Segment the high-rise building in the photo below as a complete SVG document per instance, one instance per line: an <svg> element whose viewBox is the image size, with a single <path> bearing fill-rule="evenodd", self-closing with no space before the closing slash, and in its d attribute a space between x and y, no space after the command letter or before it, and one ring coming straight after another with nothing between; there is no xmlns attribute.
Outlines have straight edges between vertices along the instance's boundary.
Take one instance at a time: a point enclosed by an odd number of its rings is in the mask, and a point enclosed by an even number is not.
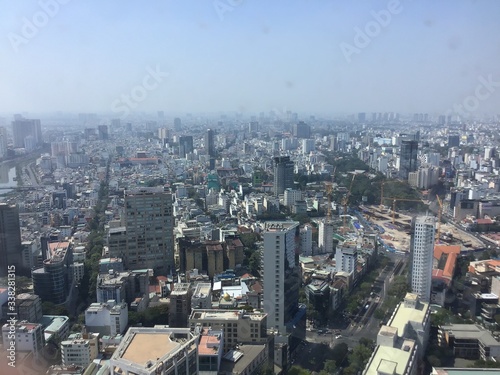
<svg viewBox="0 0 500 375"><path fill-rule="evenodd" d="M358 113L358 122L360 123L364 123L366 120L366 114L367 113L362 112Z"/></svg>
<svg viewBox="0 0 500 375"><path fill-rule="evenodd" d="M448 147L459 147L460 145L460 136L458 135L449 135L448 138Z"/></svg>
<svg viewBox="0 0 500 375"><path fill-rule="evenodd" d="M264 240L263 262L264 266L264 303L264 311L268 314L267 325L269 329L273 329L277 331L281 334L286 334L288 326L295 316L298 310L298 296L300 281L299 273L295 257L298 244L299 228L299 223L292 221L287 221L283 222L266 222L263 234Z"/></svg>
<svg viewBox="0 0 500 375"><path fill-rule="evenodd" d="M399 167L401 178L407 179L410 172L415 172L417 169L418 142L414 140L401 140L400 157L400 169Z"/></svg>
<svg viewBox="0 0 500 375"><path fill-rule="evenodd" d="M7 276L9 266L14 266L18 270L22 268L22 251L19 218L19 211L17 206L4 203L0 203L0 277Z"/></svg>
<svg viewBox="0 0 500 375"><path fill-rule="evenodd" d="M7 154L7 150L8 140L7 131L5 127L1 126L0 129L0 158L2 158L6 156Z"/></svg>
<svg viewBox="0 0 500 375"><path fill-rule="evenodd" d="M331 220L325 219L327 220L322 220L319 224L318 241L318 245L320 253L333 253L333 239L334 231L333 224Z"/></svg>
<svg viewBox="0 0 500 375"><path fill-rule="evenodd" d="M311 134L311 131L310 126L302 121L300 121L300 122L293 125L293 136L297 138L310 138Z"/></svg>
<svg viewBox="0 0 500 375"><path fill-rule="evenodd" d="M60 304L65 302L69 291L70 279L70 270L72 246L71 242L53 242L48 243L45 256L46 258L43 262L43 267L32 270L32 276L34 291L44 302L51 302L55 304Z"/></svg>
<svg viewBox="0 0 500 375"><path fill-rule="evenodd" d="M336 265L336 272L345 272L349 274L356 272L357 266L357 247L356 243L352 242L344 242L337 247L335 255Z"/></svg>
<svg viewBox="0 0 500 375"><path fill-rule="evenodd" d="M13 138L14 148L25 148L25 145L27 138L31 137L35 145L40 145L43 141L42 139L41 124L39 119L27 119L19 118L12 122Z"/></svg>
<svg viewBox="0 0 500 375"><path fill-rule="evenodd" d="M109 139L108 126L106 125L100 125L99 124L98 129L99 140L107 140Z"/></svg>
<svg viewBox="0 0 500 375"><path fill-rule="evenodd" d="M294 184L294 162L290 160L289 156L274 157L274 192L276 196L284 193L285 189L289 188L293 190Z"/></svg>
<svg viewBox="0 0 500 375"><path fill-rule="evenodd" d="M435 218L432 216L420 216L415 218L412 223L413 231L411 240L410 259L410 273L409 275L412 292L418 295L421 300L427 302L430 300L431 290L433 259L435 235Z"/></svg>
<svg viewBox="0 0 500 375"><path fill-rule="evenodd" d="M211 157L215 157L216 155L215 142L215 137L214 130L210 129L207 129L207 131L205 135L204 145L208 155Z"/></svg>
<svg viewBox="0 0 500 375"><path fill-rule="evenodd" d="M174 130L177 132L182 130L182 123L180 118L174 118Z"/></svg>
<svg viewBox="0 0 500 375"><path fill-rule="evenodd" d="M162 187L153 187L151 188L139 188L126 191L125 198L125 215L127 244L125 252L122 258L127 268L136 269L153 268L164 274L169 274L175 270L174 255L173 226L172 195L164 191Z"/></svg>
<svg viewBox="0 0 500 375"><path fill-rule="evenodd" d="M192 291L191 287L189 283L178 283L174 285L174 288L170 295L169 320L169 327L187 327L189 314L191 313L191 305Z"/></svg>
<svg viewBox="0 0 500 375"><path fill-rule="evenodd" d="M179 139L179 156L181 157L185 157L186 155L187 154L192 153L194 149L193 144L193 137L191 136L181 136Z"/></svg>

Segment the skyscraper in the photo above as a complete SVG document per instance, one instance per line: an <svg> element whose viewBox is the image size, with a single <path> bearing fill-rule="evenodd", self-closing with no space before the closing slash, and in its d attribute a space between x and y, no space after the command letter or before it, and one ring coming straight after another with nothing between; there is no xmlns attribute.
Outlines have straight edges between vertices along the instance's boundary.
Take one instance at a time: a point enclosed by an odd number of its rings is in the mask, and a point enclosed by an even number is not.
<svg viewBox="0 0 500 375"><path fill-rule="evenodd" d="M126 266L131 269L153 268L165 274L169 274L175 270L174 257L173 226L172 195L164 191L162 187L154 188L140 188L127 191L125 197L126 231L127 244L123 259Z"/></svg>
<svg viewBox="0 0 500 375"><path fill-rule="evenodd" d="M293 136L299 138L310 138L311 131L310 126L302 121L298 123L293 125Z"/></svg>
<svg viewBox="0 0 500 375"><path fill-rule="evenodd" d="M187 153L188 154L193 152L193 137L191 136L181 136L179 139L179 156L181 157L185 157Z"/></svg>
<svg viewBox="0 0 500 375"><path fill-rule="evenodd" d="M294 165L293 161L291 161L289 156L283 156L279 157L274 157L274 192L276 196L283 193L288 188L292 189L294 186Z"/></svg>
<svg viewBox="0 0 500 375"><path fill-rule="evenodd" d="M39 119L28 119L18 118L12 122L13 138L14 148L25 148L25 142L27 137L32 137L34 144L39 146L42 142L41 124Z"/></svg>
<svg viewBox="0 0 500 375"><path fill-rule="evenodd" d="M399 167L401 178L407 179L410 172L415 172L417 169L418 142L415 140L404 140L401 142L400 155L400 169Z"/></svg>
<svg viewBox="0 0 500 375"><path fill-rule="evenodd" d="M287 333L287 323L291 322L298 310L298 303L300 279L297 265L295 259L296 247L298 246L299 226L299 222L289 221L284 222L266 222L263 235L264 239L264 309L268 316L267 321L268 329L272 329L276 330L281 334Z"/></svg>
<svg viewBox="0 0 500 375"><path fill-rule="evenodd" d="M411 242L410 257L410 274L409 274L412 293L417 293L422 301L429 302L430 298L434 247L435 233L435 218L432 216L420 216L413 219L412 225L413 231Z"/></svg>
<svg viewBox="0 0 500 375"><path fill-rule="evenodd" d="M319 223L318 242L318 246L321 253L333 253L333 239L334 231L333 222L329 219L325 219L327 220L323 220Z"/></svg>
<svg viewBox="0 0 500 375"><path fill-rule="evenodd" d="M205 135L205 141L204 143L207 153L210 157L214 157L216 156L215 143L214 134L214 130L210 129L207 129L207 131Z"/></svg>
<svg viewBox="0 0 500 375"><path fill-rule="evenodd" d="M0 203L0 277L7 276L8 266L14 265L18 271L22 265L21 242L21 238L19 220L19 213L17 205L11 205L4 203Z"/></svg>
<svg viewBox="0 0 500 375"><path fill-rule="evenodd" d="M181 131L182 129L182 123L180 118L174 118L174 129L177 133L177 131Z"/></svg>

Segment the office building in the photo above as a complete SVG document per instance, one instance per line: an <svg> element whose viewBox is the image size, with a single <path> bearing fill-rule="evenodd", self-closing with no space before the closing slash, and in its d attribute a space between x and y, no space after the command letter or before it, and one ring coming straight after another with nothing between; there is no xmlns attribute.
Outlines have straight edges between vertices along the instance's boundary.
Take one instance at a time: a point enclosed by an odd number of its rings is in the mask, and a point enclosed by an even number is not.
<svg viewBox="0 0 500 375"><path fill-rule="evenodd" d="M7 131L5 127L1 126L0 129L0 158L2 158L6 156L7 155L8 147L7 149L8 143L8 138Z"/></svg>
<svg viewBox="0 0 500 375"><path fill-rule="evenodd" d="M299 122L293 125L293 136L297 138L310 138L311 135L311 131L310 126L302 121Z"/></svg>
<svg viewBox="0 0 500 375"><path fill-rule="evenodd" d="M267 315L263 313L249 313L243 310L213 310L193 309L189 318L189 326L192 330L208 328L209 327L214 330L219 330L223 332L224 341L223 346L223 352L225 353L242 343L247 344L257 343L260 344L269 342L266 327Z"/></svg>
<svg viewBox="0 0 500 375"><path fill-rule="evenodd" d="M408 179L409 173L417 170L418 141L414 140L402 140L401 143L400 151L399 170L401 178Z"/></svg>
<svg viewBox="0 0 500 375"><path fill-rule="evenodd" d="M180 118L174 118L174 130L177 132L182 130L182 122Z"/></svg>
<svg viewBox="0 0 500 375"><path fill-rule="evenodd" d="M435 236L435 218L432 216L420 216L413 219L412 225L413 231L411 240L410 259L410 283L412 292L417 294L421 300L426 302L430 301L432 281L432 274Z"/></svg>
<svg viewBox="0 0 500 375"><path fill-rule="evenodd" d="M186 328L171 328L158 326L153 328L130 328L125 335L109 361L110 375L136 374L139 375L173 375L179 374L194 375L198 374L198 343L199 337Z"/></svg>
<svg viewBox="0 0 500 375"><path fill-rule="evenodd" d="M287 331L287 324L292 321L298 310L298 296L300 281L299 272L295 260L296 249L298 241L297 240L299 233L299 223L291 221L287 222L266 222L263 233L264 243L263 260L264 268L264 275L263 279L264 287L264 310L268 315L267 324L269 329L273 329L284 335Z"/></svg>
<svg viewBox="0 0 500 375"><path fill-rule="evenodd" d="M429 339L430 321L430 309L428 303L421 302L416 294L411 293L407 293L403 301L396 308L387 324L381 327L377 336L377 345L366 366L362 374L365 375L379 375L383 374L402 375L416 375L425 352L427 343Z"/></svg>
<svg viewBox="0 0 500 375"><path fill-rule="evenodd" d="M67 340L62 341L60 345L61 349L61 361L64 366L74 365L86 367L97 357L98 351L98 339L99 335L95 333L89 334L73 334L69 336Z"/></svg>
<svg viewBox="0 0 500 375"><path fill-rule="evenodd" d="M195 290L191 299L191 307L198 309L211 309L212 305L212 289L210 283L197 283Z"/></svg>
<svg viewBox="0 0 500 375"><path fill-rule="evenodd" d="M205 149L207 153L210 157L214 158L216 157L215 138L215 134L214 130L210 129L207 129L205 136L204 143Z"/></svg>
<svg viewBox="0 0 500 375"><path fill-rule="evenodd" d="M108 126L106 125L99 125L98 128L98 136L99 140L108 140L109 138Z"/></svg>
<svg viewBox="0 0 500 375"><path fill-rule="evenodd" d="M19 271L22 267L22 258L21 237L19 219L19 211L17 205L10 205L6 203L0 203L0 277L4 277L7 276L7 271L9 266L14 266Z"/></svg>
<svg viewBox="0 0 500 375"><path fill-rule="evenodd" d="M122 255L110 254L112 256L118 256L122 258L126 268L134 270L139 269L152 268L164 275L170 274L175 270L174 255L173 227L174 221L172 213L172 195L161 188L141 188L129 190L125 193L126 246Z"/></svg>
<svg viewBox="0 0 500 375"><path fill-rule="evenodd" d="M169 323L170 327L187 327L188 317L191 312L191 305L192 291L189 283L178 283L174 285L174 288L170 295L169 319Z"/></svg>
<svg viewBox="0 0 500 375"><path fill-rule="evenodd" d="M474 360L481 360L485 361L493 359L497 362L500 358L500 343L493 336L490 331L478 325L472 324L452 324L439 327L438 338L439 346L448 347L453 350L454 357L456 357Z"/></svg>
<svg viewBox="0 0 500 375"><path fill-rule="evenodd" d="M302 191L288 188L284 190L284 195L283 204L284 206L290 208L298 201L302 200Z"/></svg>
<svg viewBox="0 0 500 375"><path fill-rule="evenodd" d="M124 301L129 304L139 299L149 302L149 277L153 275L153 269L145 269L140 270L117 272L111 270L105 273L100 273L97 277L97 302L104 303L111 300L120 301Z"/></svg>
<svg viewBox="0 0 500 375"><path fill-rule="evenodd" d="M285 189L293 189L294 185L294 162L290 160L289 156L274 157L274 194L277 196L284 193Z"/></svg>
<svg viewBox="0 0 500 375"><path fill-rule="evenodd" d="M191 136L183 136L179 137L179 156L183 158L188 154L192 153L194 149L193 144L193 137Z"/></svg>
<svg viewBox="0 0 500 375"><path fill-rule="evenodd" d="M68 294L71 280L71 272L70 265L72 246L71 242L53 242L48 244L46 258L43 262L43 266L37 269L32 270L32 277L35 294L39 296L43 302L47 301L56 304L64 303Z"/></svg>
<svg viewBox="0 0 500 375"><path fill-rule="evenodd" d="M312 240L312 226L309 224L307 224L300 228L300 254L303 256L311 256L312 254L313 245Z"/></svg>
<svg viewBox="0 0 500 375"><path fill-rule="evenodd" d="M10 342L14 341L11 334L15 334L15 352L31 352L37 358L44 345L44 340L43 329L41 324L26 322L28 321L18 321L13 326L9 323L4 324L2 327L2 333L3 347L5 350L10 347Z"/></svg>
<svg viewBox="0 0 500 375"><path fill-rule="evenodd" d="M27 119L19 118L12 122L13 138L13 144L14 148L25 148L28 138L37 146L43 143L41 128L41 124L39 119Z"/></svg>
<svg viewBox="0 0 500 375"><path fill-rule="evenodd" d="M37 322L41 320L43 315L42 310L42 302L38 295L26 293L21 293L16 296L15 303L15 311L9 310L7 303L3 307L3 314L5 317L8 312L14 312L17 314L16 319L20 321Z"/></svg>
<svg viewBox="0 0 500 375"><path fill-rule="evenodd" d="M319 253L333 253L334 249L333 239L334 231L333 222L328 219L324 219L319 223L318 240Z"/></svg>
<svg viewBox="0 0 500 375"><path fill-rule="evenodd" d="M459 147L460 145L460 135L449 135L448 138L448 148L455 147Z"/></svg>
<svg viewBox="0 0 500 375"><path fill-rule="evenodd" d="M349 274L354 274L357 269L357 256L358 256L356 243L352 242L343 242L337 247L335 255L336 265L336 272L345 272Z"/></svg>
<svg viewBox="0 0 500 375"><path fill-rule="evenodd" d="M113 299L104 303L93 303L85 310L85 326L88 331L99 333L103 335L109 335L113 336L124 333L128 323L128 308L126 302L117 303Z"/></svg>

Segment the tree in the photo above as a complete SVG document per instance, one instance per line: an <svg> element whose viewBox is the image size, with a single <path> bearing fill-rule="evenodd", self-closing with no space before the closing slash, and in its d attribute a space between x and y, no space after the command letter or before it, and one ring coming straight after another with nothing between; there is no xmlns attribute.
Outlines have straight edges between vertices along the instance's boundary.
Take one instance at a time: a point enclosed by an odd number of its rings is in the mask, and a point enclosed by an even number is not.
<svg viewBox="0 0 500 375"><path fill-rule="evenodd" d="M427 358L427 360L432 367L440 367L441 365L441 360L435 355L429 355Z"/></svg>

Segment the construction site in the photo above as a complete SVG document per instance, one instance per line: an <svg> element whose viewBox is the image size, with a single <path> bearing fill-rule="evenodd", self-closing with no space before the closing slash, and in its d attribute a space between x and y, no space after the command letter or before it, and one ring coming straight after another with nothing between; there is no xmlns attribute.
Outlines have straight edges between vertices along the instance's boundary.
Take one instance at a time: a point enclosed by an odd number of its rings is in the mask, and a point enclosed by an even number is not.
<svg viewBox="0 0 500 375"><path fill-rule="evenodd" d="M383 245L387 251L408 253L410 251L411 231L411 222L413 217L424 213L416 213L405 211L400 211L393 209L377 205L375 206L361 206L361 213L364 217L378 233ZM438 220L436 225L437 229L436 237L440 239L435 242L451 245L457 245L461 246L461 251L468 251L482 248L485 245L473 236L457 228L450 224L442 223Z"/></svg>

